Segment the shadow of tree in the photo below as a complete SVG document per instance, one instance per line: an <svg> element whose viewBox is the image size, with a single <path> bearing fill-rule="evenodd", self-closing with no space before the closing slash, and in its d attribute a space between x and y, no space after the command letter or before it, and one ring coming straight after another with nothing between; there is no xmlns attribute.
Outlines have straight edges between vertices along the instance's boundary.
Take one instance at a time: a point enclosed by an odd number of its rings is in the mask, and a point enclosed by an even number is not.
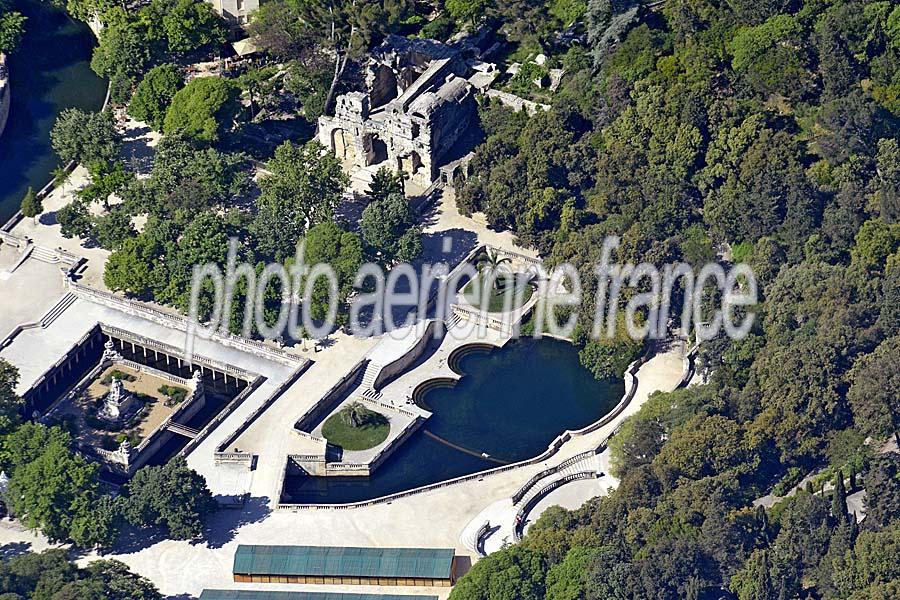
<svg viewBox="0 0 900 600"><path fill-rule="evenodd" d="M261 522L271 514L268 497L248 497L241 509L232 509L224 508L207 518L202 538L197 540L196 543L206 543L211 548L219 548L232 541L239 530L246 525Z"/></svg>
<svg viewBox="0 0 900 600"><path fill-rule="evenodd" d="M160 527L136 527L129 524L125 524L120 531L118 539L114 545L103 552L105 554L125 554L134 553L147 548L168 538L164 529Z"/></svg>
<svg viewBox="0 0 900 600"><path fill-rule="evenodd" d="M17 556L19 556L31 551L31 544L28 542L12 542L1 546L0 547L0 560L6 561Z"/></svg>

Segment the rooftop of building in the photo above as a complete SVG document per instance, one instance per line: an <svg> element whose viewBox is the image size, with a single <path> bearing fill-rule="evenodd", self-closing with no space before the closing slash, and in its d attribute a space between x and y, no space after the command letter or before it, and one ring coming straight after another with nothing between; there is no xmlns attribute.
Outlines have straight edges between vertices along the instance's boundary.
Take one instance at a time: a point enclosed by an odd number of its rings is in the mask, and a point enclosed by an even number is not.
<svg viewBox="0 0 900 600"><path fill-rule="evenodd" d="M272 591L242 590L207 590L201 593L200 600L437 600L437 596L380 594L366 594L331 592L312 592L298 591L294 592Z"/></svg>
<svg viewBox="0 0 900 600"><path fill-rule="evenodd" d="M239 545L235 554L233 569L234 574L248 574L336 577L419 578L426 579L451 579L454 549L329 547L325 546L273 546Z"/></svg>

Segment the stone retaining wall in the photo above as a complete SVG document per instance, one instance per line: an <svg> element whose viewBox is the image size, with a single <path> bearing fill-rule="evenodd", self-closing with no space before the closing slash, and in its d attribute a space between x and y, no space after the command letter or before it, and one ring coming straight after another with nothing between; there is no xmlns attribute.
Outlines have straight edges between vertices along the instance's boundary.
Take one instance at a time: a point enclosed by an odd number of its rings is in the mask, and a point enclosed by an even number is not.
<svg viewBox="0 0 900 600"><path fill-rule="evenodd" d="M7 66L6 56L0 53L0 136L2 136L9 115L11 100L11 86Z"/></svg>

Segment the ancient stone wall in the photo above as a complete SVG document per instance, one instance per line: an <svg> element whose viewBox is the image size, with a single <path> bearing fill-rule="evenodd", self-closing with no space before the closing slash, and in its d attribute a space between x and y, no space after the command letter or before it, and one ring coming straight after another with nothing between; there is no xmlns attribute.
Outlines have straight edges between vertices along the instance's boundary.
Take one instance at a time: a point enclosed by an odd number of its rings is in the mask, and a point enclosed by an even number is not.
<svg viewBox="0 0 900 600"><path fill-rule="evenodd" d="M384 166L394 171L404 171L414 182L427 187L438 177L441 161L469 126L476 112L474 89L465 78L468 67L455 50L432 40L408 40L392 36L397 47L383 46L375 52L367 68L367 92L352 92L338 97L334 116L324 116L319 118L319 142L334 151L337 158L352 168L379 167Z"/></svg>

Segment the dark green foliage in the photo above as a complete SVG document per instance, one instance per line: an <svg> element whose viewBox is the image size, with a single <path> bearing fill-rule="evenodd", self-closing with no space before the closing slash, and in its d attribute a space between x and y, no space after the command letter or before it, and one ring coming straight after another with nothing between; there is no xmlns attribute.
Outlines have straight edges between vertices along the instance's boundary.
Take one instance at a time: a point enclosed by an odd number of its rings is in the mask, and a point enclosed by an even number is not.
<svg viewBox="0 0 900 600"><path fill-rule="evenodd" d="M544 581L546 566L539 554L520 545L516 545L491 555L475 564L467 576L458 582L451 593L450 600L537 600L544 597Z"/></svg>
<svg viewBox="0 0 900 600"><path fill-rule="evenodd" d="M13 52L17 49L25 30L25 25L27 18L19 12L11 10L10 1L4 0L0 4L0 53L8 54Z"/></svg>
<svg viewBox="0 0 900 600"><path fill-rule="evenodd" d="M100 75L109 78L112 83L112 101L124 104L128 102L135 87L152 67L168 62L184 54L202 49L212 49L224 42L228 28L222 18L215 13L211 5L200 0L179 0L175 2L155 0L137 9L128 9L111 3L100 10L88 10L84 17L86 21L98 13L104 25L100 35L100 41L94 52L91 64L93 70ZM69 11L74 0L69 1Z"/></svg>
<svg viewBox="0 0 900 600"><path fill-rule="evenodd" d="M91 237L93 229L93 222L86 203L82 200L76 199L56 211L56 218L61 227L61 234L67 238L79 237L87 239Z"/></svg>
<svg viewBox="0 0 900 600"><path fill-rule="evenodd" d="M333 268L338 280L338 320L342 323L346 314L345 308L350 295L354 290L353 285L356 274L363 262L363 246L361 238L355 233L344 231L331 221L326 221L310 228L306 235L305 260L307 264L328 264ZM323 277L316 281L311 294L311 313L314 319L321 319L326 317L330 295L327 282Z"/></svg>
<svg viewBox="0 0 900 600"><path fill-rule="evenodd" d="M116 159L120 151L121 137L116 130L112 112L108 110L100 113L88 113L75 108L62 111L58 117L51 133L52 147L64 162L74 161L86 165L93 163L107 163Z"/></svg>
<svg viewBox="0 0 900 600"><path fill-rule="evenodd" d="M144 77L138 85L128 105L128 114L137 120L147 122L154 130L162 131L167 110L175 95L184 85L183 76L179 68L170 64L165 64L151 69Z"/></svg>
<svg viewBox="0 0 900 600"><path fill-rule="evenodd" d="M19 374L18 369L4 359L0 359L0 435L5 435L11 432L19 424L20 420L19 409L21 405L21 401L15 393L15 389L19 379Z"/></svg>
<svg viewBox="0 0 900 600"><path fill-rule="evenodd" d="M158 467L145 467L139 470L127 485L124 512L126 519L135 526L148 526L153 525L165 527L169 536L175 539L191 539L202 533L204 518L215 510L216 503L208 489L202 476L188 468L183 458L174 458L165 465Z"/></svg>
<svg viewBox="0 0 900 600"><path fill-rule="evenodd" d="M195 78L175 94L166 113L163 129L168 134L179 132L200 142L209 143L217 141L222 133L229 128L238 111L237 91L234 85L227 80L216 77Z"/></svg>
<svg viewBox="0 0 900 600"><path fill-rule="evenodd" d="M42 201L36 197L32 187L29 186L25 195L22 200L20 207L23 216L30 218L35 218L43 212Z"/></svg>
<svg viewBox="0 0 900 600"><path fill-rule="evenodd" d="M893 452L876 457L871 464L869 470L864 479L864 485L867 491L866 506L866 518L868 523L878 527L887 527L891 522L895 522L900 511L900 454Z"/></svg>
<svg viewBox="0 0 900 600"><path fill-rule="evenodd" d="M256 202L258 210L252 228L257 240L257 249L261 254L281 260L294 256L298 242L309 227L330 220L347 183L347 177L332 154L321 155L321 145L314 142L299 146L286 142L276 149L274 157L269 161L268 168L272 174L263 178L260 182L261 194Z"/></svg>
<svg viewBox="0 0 900 600"><path fill-rule="evenodd" d="M375 174L369 186L369 190L368 194L372 201L382 201L392 194L398 194L402 195L404 191L404 180L403 173L390 171L387 167L381 167Z"/></svg>
<svg viewBox="0 0 900 600"><path fill-rule="evenodd" d="M163 598L151 582L129 571L127 566L117 560L100 560L92 562L83 569L79 568L68 559L66 551L62 549L51 549L38 554L27 552L4 561L0 566L0 598L51 598L58 600L155 600Z"/></svg>
<svg viewBox="0 0 900 600"><path fill-rule="evenodd" d="M25 425L6 439L6 444L12 471L7 497L14 512L26 526L39 529L52 541L71 541L83 547L108 546L116 539L115 515L108 503L102 501L97 478L98 466L69 450L70 437L59 430L46 428L40 425Z"/></svg>
<svg viewBox="0 0 900 600"><path fill-rule="evenodd" d="M411 261L421 253L421 233L414 214L407 199L400 193L393 193L382 199L373 201L364 209L360 225L363 239L383 261Z"/></svg>
<svg viewBox="0 0 900 600"><path fill-rule="evenodd" d="M591 274L606 235L621 235L621 246L613 259L621 263L689 261L694 267L729 256L752 266L760 286L761 306L750 334L742 340L716 339L702 343L696 365L709 384L651 398L610 440L613 470L622 481L614 492L566 515L555 511L544 527L534 526L521 544L547 564L542 598L717 598L731 592L740 600L788 598L886 598L895 595L895 540L898 520L896 456L874 454L898 429L897 328L900 323L900 266L896 225L900 216L900 155L895 107L900 45L900 14L890 3L672 0L652 14L601 0L588 2L586 25L591 66L574 50L567 54L567 74L550 111L530 117L487 106L480 112L486 139L476 150L468 180L457 183L457 203L464 213L483 212L492 227L509 230L554 262L572 262L582 275L583 295L591 297L597 285ZM869 500L862 535L847 507L847 488L822 493L822 477L770 509L752 509L753 501L770 493L787 494L805 475L830 466L838 479L852 470L861 473ZM475 598L512 577L529 580L510 565L516 547L494 554L456 588L454 598ZM627 359L615 363L613 350L587 338L595 306L585 301L576 334L585 364L605 376L620 376ZM535 30L543 20L522 18Z"/></svg>

